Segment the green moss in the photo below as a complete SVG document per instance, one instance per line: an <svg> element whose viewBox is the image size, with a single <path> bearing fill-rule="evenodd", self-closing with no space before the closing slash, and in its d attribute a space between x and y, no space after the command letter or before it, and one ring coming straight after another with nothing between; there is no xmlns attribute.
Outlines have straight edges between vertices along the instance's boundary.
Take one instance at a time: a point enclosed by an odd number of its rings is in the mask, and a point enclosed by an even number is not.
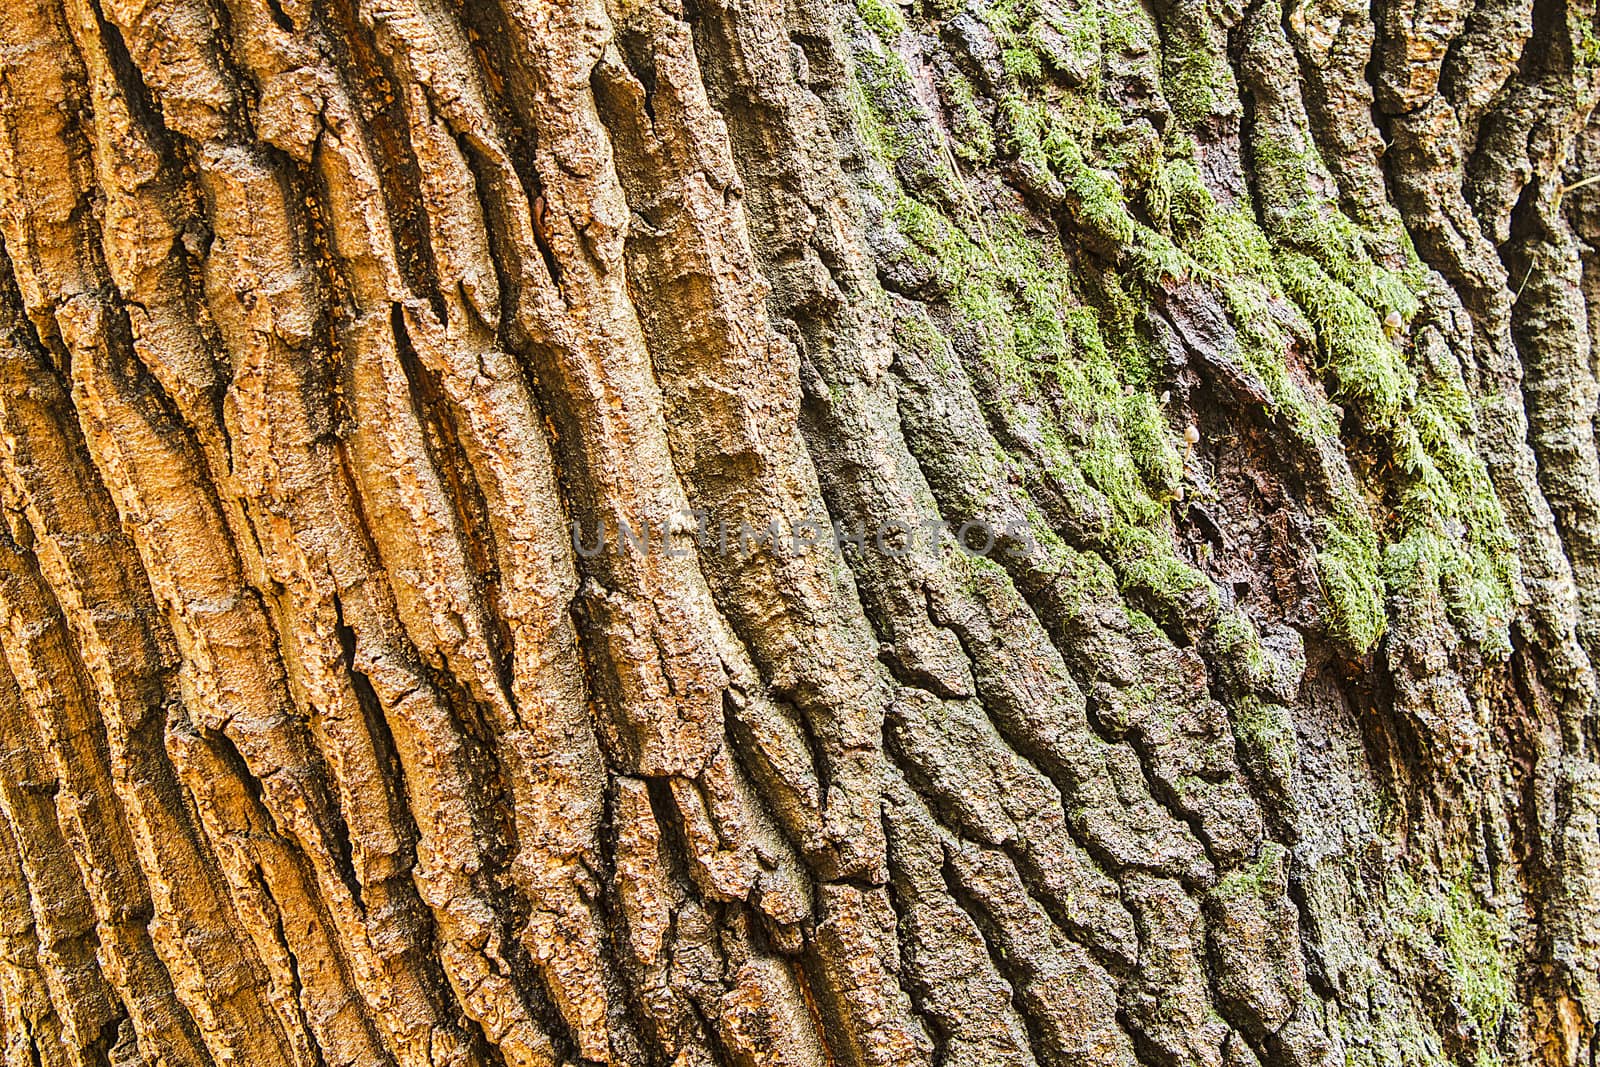
<svg viewBox="0 0 1600 1067"><path fill-rule="evenodd" d="M920 199L890 192L895 197L886 217L917 250L923 264L948 281L953 326L983 338L988 369L1005 385L1002 418L1035 440L1040 461L1063 482L1080 482L1106 501L1112 521L1103 545L1125 590L1135 593L1168 621L1204 628L1216 612L1215 590L1205 578L1174 556L1167 501L1182 478L1182 461L1173 432L1151 393L1130 388L1133 378L1148 379L1148 355L1133 338L1131 297L1119 290L1098 309L1081 301L1082 284L1060 254L1007 222L973 233Z"/></svg>
<svg viewBox="0 0 1600 1067"><path fill-rule="evenodd" d="M968 163L983 165L993 160L995 149L993 124L980 108L973 88L969 80L958 71L951 71L943 85L951 106L951 122L956 155Z"/></svg>
<svg viewBox="0 0 1600 1067"><path fill-rule="evenodd" d="M1485 1039L1480 1048L1479 1064L1499 1063L1500 1056L1492 1044L1493 1036L1513 1003L1514 989L1502 948L1509 936L1502 919L1480 906L1467 887L1454 886L1446 897L1441 917L1442 941L1464 1005Z"/></svg>
<svg viewBox="0 0 1600 1067"><path fill-rule="evenodd" d="M1280 328L1275 310L1310 306L1308 317L1328 342L1339 372L1329 371L1336 385L1396 407L1411 388L1375 316L1306 254L1276 251L1253 217L1241 209L1219 211L1190 162L1170 165L1173 229L1178 241L1221 294L1235 325L1239 363L1261 383L1269 399L1269 412L1314 456L1321 440L1338 438L1338 419L1331 406L1309 395L1291 379L1285 355L1293 340ZM1318 569L1333 631L1357 651L1369 650L1385 631L1385 596L1378 531L1352 484L1336 488L1336 498L1321 531Z"/></svg>
<svg viewBox="0 0 1600 1067"><path fill-rule="evenodd" d="M1183 475L1183 461L1174 444L1170 429L1156 399L1147 392L1133 392L1124 398L1120 415L1123 435L1129 447L1134 467L1145 484L1163 496L1171 496L1179 486Z"/></svg>
<svg viewBox="0 0 1600 1067"><path fill-rule="evenodd" d="M1594 72L1600 65L1600 36L1590 20L1584 19L1580 24L1577 34L1573 41L1573 52L1574 64L1580 73Z"/></svg>
<svg viewBox="0 0 1600 1067"><path fill-rule="evenodd" d="M1259 781L1271 787L1279 797L1288 797L1298 756L1298 744L1291 712L1281 705L1246 695L1235 700L1230 708L1230 721L1243 765Z"/></svg>
<svg viewBox="0 0 1600 1067"><path fill-rule="evenodd" d="M1392 429L1415 389L1415 382L1398 357L1395 347L1383 334L1381 318L1349 289L1336 281L1310 256L1287 250L1278 256L1278 271L1286 292L1304 312L1317 332L1325 372L1333 379L1336 398L1357 404L1374 430Z"/></svg>
<svg viewBox="0 0 1600 1067"><path fill-rule="evenodd" d="M1127 253L1127 281L1115 272L1085 277L1073 270L1060 249L1006 220L959 220L892 183L881 191L889 205L887 220L905 237L919 266L949 286L950 329L980 337L988 369L1001 385L998 416L1029 440L1050 477L1109 517L1098 546L1112 564L1121 588L1167 623L1202 633L1217 617L1215 586L1175 555L1169 505L1183 480L1183 453L1151 389L1151 355L1141 330L1142 302L1138 290L1191 272L1195 261L1171 239L1132 218L1118 174L1091 164L1084 150L1116 117L1092 92L1043 94L1029 83L1042 76L1043 66L1025 58L1042 54L1033 7L1024 3L993 6L988 16L1007 51L1007 67L1018 87L1001 100L1001 145L1022 165L1055 184L1080 229ZM895 84L908 78L897 57L874 51L857 57L858 90L851 96L868 145L890 174L910 146L890 105ZM1108 46L1131 50L1152 45L1126 23L1131 12L1095 14L1101 34L1111 30ZM946 86L960 112L963 83ZM863 14L882 33L885 19ZM1160 167L1159 152L1142 163Z"/></svg>
<svg viewBox="0 0 1600 1067"><path fill-rule="evenodd" d="M855 72L847 87L847 95L857 131L872 154L881 159L895 159L909 147L909 143L883 116L881 86L895 74L891 60L898 62L897 57L886 57L878 53L858 55Z"/></svg>
<svg viewBox="0 0 1600 1067"><path fill-rule="evenodd" d="M1147 528L1127 524L1119 528L1113 535L1114 559L1123 591L1136 595L1151 605L1161 620L1182 627L1191 634L1203 633L1214 621L1220 606L1215 585L1202 574L1177 558L1172 551L1170 536L1159 536Z"/></svg>
<svg viewBox="0 0 1600 1067"><path fill-rule="evenodd" d="M1057 62L1079 67L1098 80L1099 66L1101 0L1084 0L1076 5L1053 7L1043 12L1033 0L997 0L982 7L982 16L999 42L1004 67L1011 78L1024 86L1040 81ZM1047 26L1067 52L1066 56L1053 56L1042 39Z"/></svg>
<svg viewBox="0 0 1600 1067"><path fill-rule="evenodd" d="M856 0L856 11L881 40L891 42L898 38L907 28L904 18L896 6L887 0Z"/></svg>
<svg viewBox="0 0 1600 1067"><path fill-rule="evenodd" d="M1215 633L1219 653L1229 661L1239 664L1245 672L1245 684L1252 687L1268 670L1268 661L1253 623L1238 610L1230 610L1219 615Z"/></svg>
<svg viewBox="0 0 1600 1067"><path fill-rule="evenodd" d="M1181 124L1192 125L1203 120L1237 95L1231 67L1207 47L1182 41L1179 47L1168 48L1163 53L1163 88L1173 108L1174 116Z"/></svg>
<svg viewBox="0 0 1600 1067"><path fill-rule="evenodd" d="M985 556L969 554L957 550L948 552L946 559L947 565L956 576L968 594L981 601L995 600L1009 584L1010 580L1004 568L993 559Z"/></svg>
<svg viewBox="0 0 1600 1067"><path fill-rule="evenodd" d="M1102 0L1099 11L1103 51L1134 55L1159 54L1161 43L1154 23L1142 6L1134 0Z"/></svg>
<svg viewBox="0 0 1600 1067"><path fill-rule="evenodd" d="M1435 590L1458 627L1492 653L1505 650L1516 558L1483 464L1472 451L1472 401L1454 368L1415 365L1406 333L1419 311L1423 273L1405 234L1367 234L1318 191L1330 182L1304 131L1284 141L1252 138L1261 222L1248 202L1221 210L1202 181L1183 124L1213 112L1233 92L1204 25L1183 26L1158 43L1150 16L1132 0L1095 0L1042 13L1035 0L999 0L981 9L1000 46L1006 80L992 125L972 84L959 72L942 76L953 154L976 165L1004 157L1036 192L1061 205L1084 241L1111 269L1080 270L1052 238L1026 233L1015 220L980 214L970 193L929 144L909 73L889 43L908 31L904 16L886 0L859 0L857 12L879 42L857 50L850 100L868 148L884 166L887 220L907 238L908 255L950 295L938 328L972 338L997 387L984 392L989 416L1012 428L1056 487L1066 487L1123 586L1164 623L1204 627L1217 618L1215 591L1174 552L1169 505L1184 479L1184 457L1156 397L1143 308L1150 289L1193 276L1219 293L1235 327L1238 363L1262 385L1268 412L1309 457L1320 456L1340 434L1340 411L1297 383L1289 353L1307 337L1315 341L1315 370L1379 453L1393 456L1369 477L1381 514L1346 475L1331 476L1335 500L1318 536L1317 562L1331 630L1356 651L1371 649L1385 631L1387 610L1412 610ZM1164 87L1180 117L1163 142L1129 131L1104 89L1100 56L1162 56ZM911 196L893 178L898 165L934 179ZM1407 265L1399 272L1381 266L1372 249L1402 247ZM1071 80L1053 74L1082 64Z"/></svg>
<svg viewBox="0 0 1600 1067"><path fill-rule="evenodd" d="M1456 999L1478 1029L1477 1067L1494 1067L1503 1061L1493 1039L1508 1014L1516 1009L1513 967L1507 957L1515 942L1505 918L1483 906L1465 878L1434 886L1424 886L1405 873L1395 877L1389 888L1396 915L1395 934L1420 955L1427 956L1436 948L1440 953Z"/></svg>
<svg viewBox="0 0 1600 1067"><path fill-rule="evenodd" d="M1050 126L1042 148L1051 169L1065 189L1070 208L1080 228L1115 246L1131 245L1138 227L1128 211L1121 183L1113 174L1089 166L1077 142L1061 124Z"/></svg>
<svg viewBox="0 0 1600 1067"><path fill-rule="evenodd" d="M1258 855L1254 861L1244 865L1220 878L1212 894L1221 901L1240 900L1247 898L1265 899L1274 896L1278 891L1276 883L1287 860L1287 849L1281 844L1271 839L1264 841Z"/></svg>
<svg viewBox="0 0 1600 1067"><path fill-rule="evenodd" d="M1430 610L1427 601L1437 592L1442 592L1445 610L1470 638L1480 643L1488 655L1503 657L1511 652L1507 639L1507 626L1514 610L1507 585L1514 555L1488 556L1457 539L1445 537L1422 528L1386 548L1383 565L1386 582L1398 604L1397 609L1421 613Z"/></svg>
<svg viewBox="0 0 1600 1067"><path fill-rule="evenodd" d="M1323 531L1323 547L1316 559L1325 597L1329 603L1336 632L1359 652L1372 648L1386 629L1385 588L1382 578L1376 531L1365 511L1354 500L1338 501Z"/></svg>
<svg viewBox="0 0 1600 1067"><path fill-rule="evenodd" d="M1325 590L1341 630L1356 644L1379 637L1385 598L1404 603L1398 610L1414 611L1431 601L1422 581L1441 591L1452 620L1490 655L1507 654L1516 570L1515 548L1483 463L1471 447L1473 409L1457 367L1444 359L1417 359L1418 346L1405 335L1419 310L1426 279L1408 239L1399 242L1408 259L1403 272L1381 267L1370 254L1385 235L1367 234L1313 189L1327 185L1327 171L1302 137L1302 145L1289 145L1258 136L1253 148L1272 256L1271 270L1263 270L1259 245L1249 253L1251 273L1272 278L1314 328L1320 368L1334 396L1356 414L1363 430L1388 460L1373 472L1394 504L1376 529L1365 506L1351 499L1331 526L1319 562ZM1196 258L1225 270L1230 266L1213 236Z"/></svg>

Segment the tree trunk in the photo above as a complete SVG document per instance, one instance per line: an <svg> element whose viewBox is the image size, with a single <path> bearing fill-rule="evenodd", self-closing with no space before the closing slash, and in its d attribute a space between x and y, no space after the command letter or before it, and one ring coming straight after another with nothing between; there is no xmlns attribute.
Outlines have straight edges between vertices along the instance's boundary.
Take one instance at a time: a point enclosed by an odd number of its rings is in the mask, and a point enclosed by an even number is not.
<svg viewBox="0 0 1600 1067"><path fill-rule="evenodd" d="M0 1013L7 1065L534 1065L1592 1065L1600 1055L1600 473L1594 331L1600 331L1600 30L1592 0L661 0L5 0L0 22Z"/></svg>

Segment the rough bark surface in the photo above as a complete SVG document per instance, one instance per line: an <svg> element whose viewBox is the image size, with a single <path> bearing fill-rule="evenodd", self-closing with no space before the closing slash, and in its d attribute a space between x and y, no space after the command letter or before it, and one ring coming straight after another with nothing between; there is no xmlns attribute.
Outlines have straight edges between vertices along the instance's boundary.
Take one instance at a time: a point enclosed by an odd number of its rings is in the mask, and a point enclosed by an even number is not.
<svg viewBox="0 0 1600 1067"><path fill-rule="evenodd" d="M1600 32L1593 0L134 0L3 0L0 21L0 1010L7 1065L975 1067L1594 1064L1600 1055L1600 476L1596 334L1600 329ZM873 531L942 521L1002 532L986 556L942 538L902 554ZM787 524L813 514L865 542L796 547ZM779 519L772 544L737 543Z"/></svg>

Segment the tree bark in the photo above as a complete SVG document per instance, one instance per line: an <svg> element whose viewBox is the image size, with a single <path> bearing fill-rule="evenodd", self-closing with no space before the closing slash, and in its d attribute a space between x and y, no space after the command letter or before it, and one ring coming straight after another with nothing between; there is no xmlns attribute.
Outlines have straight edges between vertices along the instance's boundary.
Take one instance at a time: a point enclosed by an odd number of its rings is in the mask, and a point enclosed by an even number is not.
<svg viewBox="0 0 1600 1067"><path fill-rule="evenodd" d="M1595 332L1600 329L1600 26L1591 0L566 0L5 0L0 38L0 1026L6 1064L1007 1067L1594 1064L1600 1015L1600 509Z"/></svg>

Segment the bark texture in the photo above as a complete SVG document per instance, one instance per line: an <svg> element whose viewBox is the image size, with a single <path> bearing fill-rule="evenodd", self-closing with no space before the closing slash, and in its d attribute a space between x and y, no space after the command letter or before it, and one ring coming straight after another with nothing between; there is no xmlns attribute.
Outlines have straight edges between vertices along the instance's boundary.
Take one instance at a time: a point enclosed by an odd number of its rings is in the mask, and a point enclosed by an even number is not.
<svg viewBox="0 0 1600 1067"><path fill-rule="evenodd" d="M1600 34L1593 0L3 0L0 35L0 1005L7 1065L879 1067L1593 1065L1600 1019L1600 463L1596 429L1600 322ZM717 533L821 513L864 544L718 546ZM985 557L953 544L886 552L873 530L941 521L1003 532ZM653 549L584 550L598 527L650 531Z"/></svg>

